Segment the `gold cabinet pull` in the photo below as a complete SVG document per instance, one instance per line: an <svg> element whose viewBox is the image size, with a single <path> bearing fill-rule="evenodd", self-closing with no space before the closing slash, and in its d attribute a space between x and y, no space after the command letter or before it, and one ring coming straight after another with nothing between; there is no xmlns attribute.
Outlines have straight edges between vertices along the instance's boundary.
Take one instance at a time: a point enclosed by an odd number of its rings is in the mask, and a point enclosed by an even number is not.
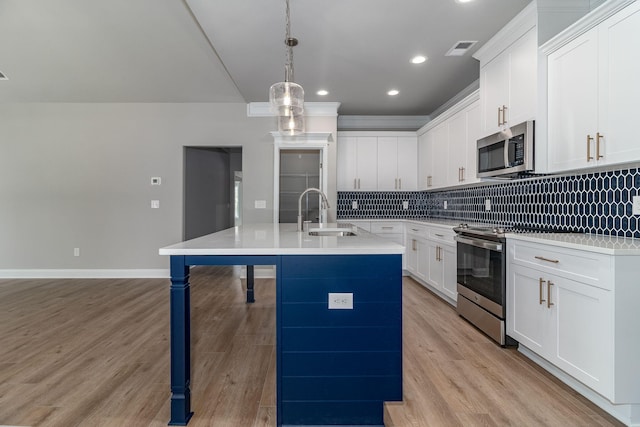
<svg viewBox="0 0 640 427"><path fill-rule="evenodd" d="M361 187L361 186L360 183L361 185L360 179L359 177L358 180L358 189L362 188Z"/></svg>
<svg viewBox="0 0 640 427"><path fill-rule="evenodd" d="M465 168L463 167L461 167L461 180L460 180L461 182L465 181Z"/></svg>
<svg viewBox="0 0 640 427"><path fill-rule="evenodd" d="M503 105L502 110L502 125L505 125L507 123L506 116L506 112L507 108L506 105Z"/></svg>
<svg viewBox="0 0 640 427"><path fill-rule="evenodd" d="M598 132L597 131L596 138L596 159L599 159L603 157L604 156L600 154L600 142L604 135L603 135Z"/></svg>
<svg viewBox="0 0 640 427"><path fill-rule="evenodd" d="M354 178L353 187L355 189L357 189L357 180L358 179Z"/></svg>
<svg viewBox="0 0 640 427"><path fill-rule="evenodd" d="M427 187L431 187L432 185L432 176L427 176Z"/></svg>
<svg viewBox="0 0 640 427"><path fill-rule="evenodd" d="M555 260L546 258L541 256L536 256L533 258L540 260L553 263L559 263L559 260Z"/></svg>
<svg viewBox="0 0 640 427"><path fill-rule="evenodd" d="M541 278L539 278L539 305L542 305L545 301L545 299L543 299L543 285L546 281Z"/></svg>
<svg viewBox="0 0 640 427"><path fill-rule="evenodd" d="M589 135L587 135L587 162L594 159L591 155L591 149L590 151L591 142L593 141L593 137L592 137Z"/></svg>
<svg viewBox="0 0 640 427"><path fill-rule="evenodd" d="M553 286L553 284L551 281L547 281L547 308L550 308L555 304L551 302L551 286Z"/></svg>
<svg viewBox="0 0 640 427"><path fill-rule="evenodd" d="M501 109L499 106L498 111L498 117L497 124L498 122L498 127L501 126Z"/></svg>
<svg viewBox="0 0 640 427"><path fill-rule="evenodd" d="M398 178L398 189L402 189L402 185L401 178Z"/></svg>
<svg viewBox="0 0 640 427"><path fill-rule="evenodd" d="M417 241L414 239L412 239L412 250L415 251L417 250Z"/></svg>

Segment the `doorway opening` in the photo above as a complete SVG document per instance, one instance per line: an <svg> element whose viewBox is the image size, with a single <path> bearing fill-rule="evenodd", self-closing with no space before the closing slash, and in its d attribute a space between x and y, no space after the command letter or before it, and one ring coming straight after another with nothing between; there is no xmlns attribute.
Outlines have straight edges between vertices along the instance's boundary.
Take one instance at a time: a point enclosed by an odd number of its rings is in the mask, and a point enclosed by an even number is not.
<svg viewBox="0 0 640 427"><path fill-rule="evenodd" d="M280 150L279 199L279 223L297 223L298 201L303 191L310 187L321 188L321 183L320 179L322 166L320 150L286 149L288 150ZM320 215L320 196L316 193L311 193L304 196L301 204L303 218L319 223Z"/></svg>
<svg viewBox="0 0 640 427"><path fill-rule="evenodd" d="M232 227L242 222L242 147L184 147L184 217L183 232L185 240L191 239Z"/></svg>

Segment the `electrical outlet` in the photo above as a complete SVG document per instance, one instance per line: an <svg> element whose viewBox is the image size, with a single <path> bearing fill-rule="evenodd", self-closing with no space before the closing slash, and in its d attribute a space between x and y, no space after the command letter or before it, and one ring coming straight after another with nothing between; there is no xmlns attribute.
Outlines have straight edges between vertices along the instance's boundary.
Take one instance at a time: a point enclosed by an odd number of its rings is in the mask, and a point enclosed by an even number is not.
<svg viewBox="0 0 640 427"><path fill-rule="evenodd" d="M353 293L328 293L328 309L353 309Z"/></svg>
<svg viewBox="0 0 640 427"><path fill-rule="evenodd" d="M447 210L448 208L448 202L445 200L443 204L444 209Z"/></svg>
<svg viewBox="0 0 640 427"><path fill-rule="evenodd" d="M403 209L406 210L407 210L409 206L409 202L407 201L403 201Z"/></svg>
<svg viewBox="0 0 640 427"><path fill-rule="evenodd" d="M352 203L352 208L353 210L357 210L358 208L358 204L357 200L353 200Z"/></svg>
<svg viewBox="0 0 640 427"><path fill-rule="evenodd" d="M255 209L265 209L266 207L266 200L256 200L255 199L254 204Z"/></svg>
<svg viewBox="0 0 640 427"><path fill-rule="evenodd" d="M74 249L73 253L74 257L79 257L80 255L80 248L74 248Z"/></svg>
<svg viewBox="0 0 640 427"><path fill-rule="evenodd" d="M485 211L490 211L491 209L491 203L490 199L486 199L485 202Z"/></svg>
<svg viewBox="0 0 640 427"><path fill-rule="evenodd" d="M633 196L632 199L632 214L635 215L640 215L640 195L636 196Z"/></svg>
<svg viewBox="0 0 640 427"><path fill-rule="evenodd" d="M151 208L156 209L158 209L160 207L160 203L159 200L151 200Z"/></svg>

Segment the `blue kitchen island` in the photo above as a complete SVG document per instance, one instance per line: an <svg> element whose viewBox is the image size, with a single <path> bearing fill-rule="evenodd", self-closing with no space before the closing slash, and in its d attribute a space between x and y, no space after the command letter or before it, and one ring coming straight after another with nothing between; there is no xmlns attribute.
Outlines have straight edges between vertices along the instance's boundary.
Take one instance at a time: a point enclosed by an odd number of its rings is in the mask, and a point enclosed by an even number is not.
<svg viewBox="0 0 640 427"><path fill-rule="evenodd" d="M313 236L306 232L297 232L295 224L251 224L232 228L160 249L160 255L170 255L171 273L170 303L171 307L171 417L169 425L186 425L191 418L190 363L190 311L189 268L194 265L274 265L276 274L277 420L277 426L310 425L383 425L383 402L402 400L402 254L405 250L402 246L360 230L350 236L326 235ZM333 234L325 225L326 234Z"/></svg>

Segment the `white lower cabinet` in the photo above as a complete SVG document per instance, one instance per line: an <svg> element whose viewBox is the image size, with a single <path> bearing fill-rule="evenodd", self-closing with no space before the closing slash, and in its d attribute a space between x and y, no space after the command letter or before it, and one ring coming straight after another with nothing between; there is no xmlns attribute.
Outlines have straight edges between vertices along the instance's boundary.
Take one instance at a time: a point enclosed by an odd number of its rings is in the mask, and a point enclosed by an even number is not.
<svg viewBox="0 0 640 427"><path fill-rule="evenodd" d="M508 315L507 322L508 335L557 366L586 385L607 397L611 397L611 375L607 375L609 367L613 360L613 336L609 333L612 329L612 291L595 287L541 271L519 265L513 265L510 271L510 279L513 284L510 294Z"/></svg>
<svg viewBox="0 0 640 427"><path fill-rule="evenodd" d="M595 251L588 243L584 245L585 250L565 247L560 244L550 244L507 238L507 334L524 346L612 404L612 414L621 405L628 406L627 411L640 411L640 340L636 329L640 323L640 315L637 306L640 296L637 275L640 256L627 254L615 255Z"/></svg>
<svg viewBox="0 0 640 427"><path fill-rule="evenodd" d="M443 297L450 303L455 303L457 296L456 271L456 247L453 238L455 234L451 229L424 224L406 223L406 255L407 263L406 268L410 275L427 287Z"/></svg>

